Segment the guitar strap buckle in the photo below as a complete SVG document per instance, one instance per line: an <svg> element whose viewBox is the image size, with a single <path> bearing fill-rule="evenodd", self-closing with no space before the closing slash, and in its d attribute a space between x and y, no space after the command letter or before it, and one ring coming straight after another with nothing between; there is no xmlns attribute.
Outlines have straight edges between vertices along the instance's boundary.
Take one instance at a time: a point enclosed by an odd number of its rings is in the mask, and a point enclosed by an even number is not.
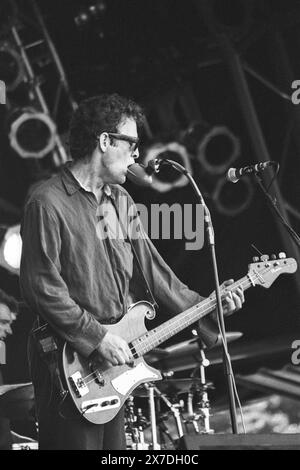
<svg viewBox="0 0 300 470"><path fill-rule="evenodd" d="M39 350L42 355L48 354L58 350L58 345L56 340L48 324L47 323L33 330L32 333L35 339L38 346Z"/></svg>

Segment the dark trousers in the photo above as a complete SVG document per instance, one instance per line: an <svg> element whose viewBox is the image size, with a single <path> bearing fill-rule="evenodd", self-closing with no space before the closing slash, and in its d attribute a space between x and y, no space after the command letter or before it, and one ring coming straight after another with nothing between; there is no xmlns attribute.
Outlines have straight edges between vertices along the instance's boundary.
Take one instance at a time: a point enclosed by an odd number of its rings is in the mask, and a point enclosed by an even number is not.
<svg viewBox="0 0 300 470"><path fill-rule="evenodd" d="M10 423L9 419L2 417L0 417L0 450L11 450L12 446L12 440L10 428Z"/></svg>
<svg viewBox="0 0 300 470"><path fill-rule="evenodd" d="M29 358L31 374L35 392L35 400L39 432L39 449L50 450L119 450L126 449L126 443L124 427L124 413L123 408L112 421L103 425L98 425L91 423L85 418L81 416L69 396L63 401L59 394L54 380L50 373L46 363L41 358L37 350L34 338L31 336L29 340Z"/></svg>
<svg viewBox="0 0 300 470"><path fill-rule="evenodd" d="M39 449L64 450L99 450L103 449L110 450L118 450L126 448L125 442L123 409L113 420L103 425L97 425L89 422L84 418L63 418L57 413L56 409L51 406L40 415L39 424Z"/></svg>

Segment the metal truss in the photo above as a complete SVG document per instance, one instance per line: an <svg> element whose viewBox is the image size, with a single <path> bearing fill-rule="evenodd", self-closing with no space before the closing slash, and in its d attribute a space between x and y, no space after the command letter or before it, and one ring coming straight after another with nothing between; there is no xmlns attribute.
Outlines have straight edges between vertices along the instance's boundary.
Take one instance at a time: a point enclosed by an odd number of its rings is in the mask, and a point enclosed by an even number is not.
<svg viewBox="0 0 300 470"><path fill-rule="evenodd" d="M29 88L29 106L32 105L55 122L57 121L57 115L59 107L66 104L70 111L76 110L77 105L71 93L64 69L60 60L54 44L47 29L41 13L35 1L33 0L28 0L22 4L20 4L12 0L17 12L16 20L13 23L10 34L9 39L15 46L21 58L25 75L24 79ZM55 142L52 152L53 163L57 166L59 166L67 161L68 157L60 136L57 131L54 138ZM55 81L51 80L51 88L55 88L54 98L48 94L44 89L44 85L47 84L47 76L50 66L54 72ZM43 62L47 67L47 72L43 73ZM22 11L22 6L24 10L26 5L26 11Z"/></svg>

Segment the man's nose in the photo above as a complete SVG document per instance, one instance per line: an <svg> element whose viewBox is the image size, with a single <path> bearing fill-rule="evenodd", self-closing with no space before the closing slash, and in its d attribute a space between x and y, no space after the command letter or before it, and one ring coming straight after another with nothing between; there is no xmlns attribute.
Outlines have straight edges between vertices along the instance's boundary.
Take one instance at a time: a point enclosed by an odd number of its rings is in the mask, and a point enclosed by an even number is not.
<svg viewBox="0 0 300 470"><path fill-rule="evenodd" d="M7 334L12 335L12 330L10 325L7 325L5 329Z"/></svg>
<svg viewBox="0 0 300 470"><path fill-rule="evenodd" d="M139 149L137 148L133 151L132 156L134 160L135 160L139 158Z"/></svg>

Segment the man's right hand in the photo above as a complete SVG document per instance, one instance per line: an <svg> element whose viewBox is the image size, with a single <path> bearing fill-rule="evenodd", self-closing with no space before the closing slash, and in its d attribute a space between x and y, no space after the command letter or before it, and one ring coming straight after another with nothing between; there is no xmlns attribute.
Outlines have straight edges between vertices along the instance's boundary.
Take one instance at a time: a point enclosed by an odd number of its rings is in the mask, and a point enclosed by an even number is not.
<svg viewBox="0 0 300 470"><path fill-rule="evenodd" d="M117 365L132 364L134 359L127 343L124 339L116 335L107 332L101 342L97 349L97 351L101 357L101 359L105 359L113 365Z"/></svg>

